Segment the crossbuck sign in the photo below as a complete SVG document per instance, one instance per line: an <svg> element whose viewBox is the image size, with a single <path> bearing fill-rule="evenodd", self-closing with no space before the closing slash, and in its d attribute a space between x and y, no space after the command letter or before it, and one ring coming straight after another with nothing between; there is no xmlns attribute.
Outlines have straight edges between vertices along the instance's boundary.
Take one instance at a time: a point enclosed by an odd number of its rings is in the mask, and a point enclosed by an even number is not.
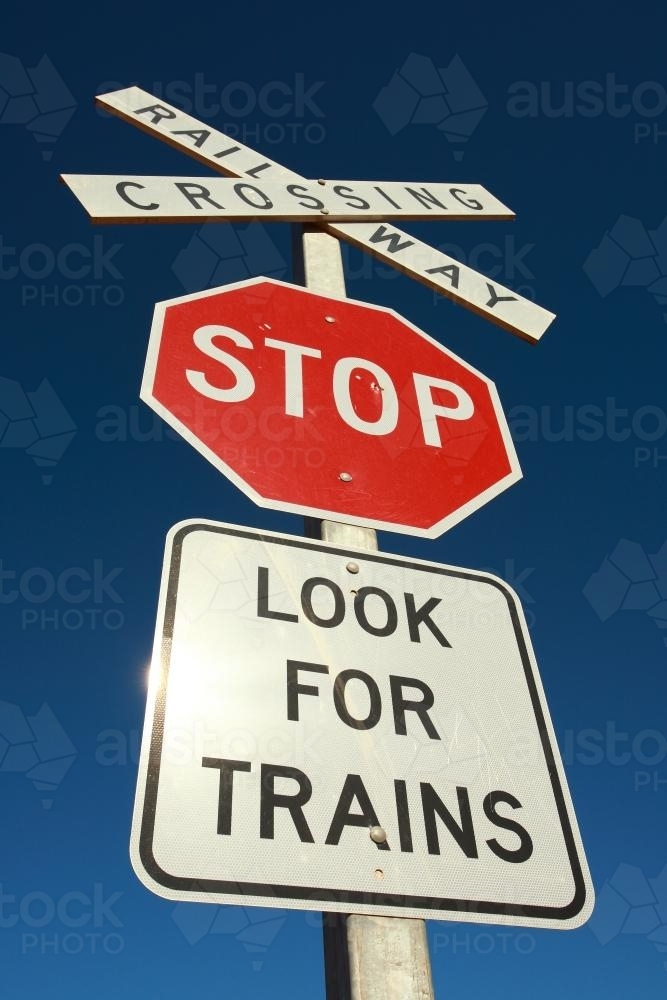
<svg viewBox="0 0 667 1000"><path fill-rule="evenodd" d="M312 222L320 222L326 231L358 247L506 329L530 341L537 342L555 317L552 313L436 249L399 230L385 220L395 218L512 218L512 212L479 185L379 182L311 181L301 176L135 86L95 98L102 107L209 166L220 173L248 179L246 183L236 185L198 177L83 176L67 174L62 177L97 222L178 221L199 222L255 218Z"/></svg>

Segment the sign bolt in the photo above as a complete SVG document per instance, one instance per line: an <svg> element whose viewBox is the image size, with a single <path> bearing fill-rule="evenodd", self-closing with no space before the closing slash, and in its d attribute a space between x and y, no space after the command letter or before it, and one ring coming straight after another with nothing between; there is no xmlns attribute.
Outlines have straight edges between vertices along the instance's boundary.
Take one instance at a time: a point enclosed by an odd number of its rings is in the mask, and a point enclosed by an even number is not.
<svg viewBox="0 0 667 1000"><path fill-rule="evenodd" d="M329 214L329 209L325 208L324 208L320 210L321 212L321 214Z"/></svg>
<svg viewBox="0 0 667 1000"><path fill-rule="evenodd" d="M335 318L331 316L328 315L324 317L326 323L333 323L335 322Z"/></svg>
<svg viewBox="0 0 667 1000"><path fill-rule="evenodd" d="M318 179L318 184L320 185L324 185L326 184L326 180L321 178Z"/></svg>
<svg viewBox="0 0 667 1000"><path fill-rule="evenodd" d="M351 482L353 478L351 474L347 472L343 472L339 473L339 479L344 482Z"/></svg>
<svg viewBox="0 0 667 1000"><path fill-rule="evenodd" d="M376 825L371 827L369 832L371 840L376 844L385 843L387 839L387 834L383 827Z"/></svg>
<svg viewBox="0 0 667 1000"><path fill-rule="evenodd" d="M347 571L352 574L355 574L359 572L359 564L353 561L349 561L346 565Z"/></svg>

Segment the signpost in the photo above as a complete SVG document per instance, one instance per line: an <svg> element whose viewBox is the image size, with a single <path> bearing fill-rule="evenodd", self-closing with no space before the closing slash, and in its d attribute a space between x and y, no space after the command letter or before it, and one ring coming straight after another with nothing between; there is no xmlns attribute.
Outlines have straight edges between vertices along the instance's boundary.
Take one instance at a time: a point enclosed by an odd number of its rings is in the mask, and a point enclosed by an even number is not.
<svg viewBox="0 0 667 1000"><path fill-rule="evenodd" d="M518 480L522 476L494 383L391 310L337 297L327 297L269 278L257 278L162 302L156 306L141 397L180 434L259 505L321 518L338 518L358 524L428 537L437 536Z"/></svg>
<svg viewBox="0 0 667 1000"><path fill-rule="evenodd" d="M175 900L271 906L547 927L576 927L591 910L590 881L526 626L517 597L502 580L486 574L210 522L189 521L173 527L168 539L132 837L132 860L140 879L155 892Z"/></svg>
<svg viewBox="0 0 667 1000"><path fill-rule="evenodd" d="M136 87L97 97L99 105L241 183L202 178L64 176L95 221L226 221L250 217L307 222L296 247L295 264L308 291L264 278L163 303L157 306L141 396L258 504L290 510L322 518L320 543L207 522L184 522L169 533L132 836L132 862L145 885L169 898L325 909L336 917L325 925L325 974L330 1000L433 1000L424 917L569 928L586 920L594 904L591 883L521 609L509 587L487 574L379 555L374 527L435 537L521 476L493 383L392 311L346 300L339 239L352 243L526 340L538 341L554 314L395 228L388 218L510 218L512 213L479 185L309 181ZM290 471L286 440L300 431L323 439L321 466L307 469L307 446ZM255 457L240 456L233 420L254 420ZM280 461L271 466L269 441Z"/></svg>

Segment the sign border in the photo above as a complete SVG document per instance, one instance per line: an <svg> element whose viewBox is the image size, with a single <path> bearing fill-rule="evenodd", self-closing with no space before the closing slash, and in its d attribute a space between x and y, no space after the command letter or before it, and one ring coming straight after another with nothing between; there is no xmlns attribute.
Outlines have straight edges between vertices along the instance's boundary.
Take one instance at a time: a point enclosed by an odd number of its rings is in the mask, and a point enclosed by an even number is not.
<svg viewBox="0 0 667 1000"><path fill-rule="evenodd" d="M217 893L229 896L254 896L289 901L309 900L321 903L321 910L331 909L329 903L337 903L336 909L354 910L356 903L366 911L375 906L443 913L442 919L456 919L452 913L467 913L474 922L475 918L516 917L516 923L537 926L576 926L588 919L594 902L592 888L564 775L560 774L554 751L548 708L524 625L518 598L505 582L491 574L371 551L350 549L315 540L199 519L177 523L168 534L152 671L159 657L159 683L153 675L154 698L149 700L142 743L131 847L133 867L141 880L144 873L157 885L171 891L188 892L194 897ZM564 907L416 896L378 891L371 893L352 890L204 879L170 875L159 866L153 854L153 840L163 738L167 685L183 542L190 532L203 529L220 534L323 552L474 581L483 580L499 589L507 601L560 821L575 889L572 900ZM136 861L141 861L143 872L139 871Z"/></svg>
<svg viewBox="0 0 667 1000"><path fill-rule="evenodd" d="M494 382L486 375L391 308L328 293L325 295L302 286L264 276L259 276L160 301L155 304L139 398L148 405L186 441L259 507L369 527L385 531L432 539L439 537L522 479L522 472L504 411ZM219 456L154 395L154 385L167 308L253 286L259 284L268 284L287 288L298 293L326 300L343 302L390 315L480 379L488 389L501 437L507 454L510 470L506 475L449 514L427 527L422 527L349 514L344 511L294 503L265 497Z"/></svg>

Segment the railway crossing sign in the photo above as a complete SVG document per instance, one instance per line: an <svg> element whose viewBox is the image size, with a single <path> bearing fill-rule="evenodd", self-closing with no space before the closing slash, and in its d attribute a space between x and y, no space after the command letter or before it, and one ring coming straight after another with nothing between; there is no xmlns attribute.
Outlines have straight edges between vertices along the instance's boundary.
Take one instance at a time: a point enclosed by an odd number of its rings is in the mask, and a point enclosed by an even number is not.
<svg viewBox="0 0 667 1000"><path fill-rule="evenodd" d="M266 278L256 278L161 302L156 306L141 396L159 415L259 505L321 518L332 518L366 526L427 537L437 537L521 478L521 471L494 383L392 310L355 301L317 295L304 288Z"/></svg>
<svg viewBox="0 0 667 1000"><path fill-rule="evenodd" d="M362 249L498 325L530 341L538 341L554 318L554 314L444 253L412 237L388 223L372 221L326 222L327 214L318 208L307 221L321 221L323 230ZM248 178L256 193L244 191L256 201L256 218L268 211L262 185L266 182L282 184L290 205L293 198L286 187L304 186L312 192L314 182L255 152L251 148L201 122L136 86L96 97L98 105L213 168L219 173ZM172 206L177 183L196 184L209 190L208 202L190 186L189 220L234 218L217 209L205 178L101 178L66 174L63 178L100 221L123 221L120 202L124 204L125 221L160 219L164 203L146 199L147 189L156 183L169 203L164 221L181 218ZM452 212L450 205L458 201L452 191L472 191L473 185L449 185L446 209L441 209L422 191L422 207L427 203L440 211ZM480 198L470 197L468 202L485 199L490 211L500 218L512 217L508 209L479 187ZM430 189L431 185L389 184L372 181L365 190L375 187L374 200L381 197L376 190L403 189L401 207L406 199L406 187ZM331 213L346 203L332 188L347 182L324 182L331 186L331 200L323 204ZM390 206L384 217L400 217L401 211ZM354 212L355 197L347 194L347 209ZM473 208L468 218L478 217L480 210ZM362 207L354 218L361 218L366 210ZM426 210L431 218L438 217L435 211ZM186 206L189 198L180 191ZM367 218L378 219L377 211ZM146 204L158 207L146 210ZM278 213L276 219L289 216ZM196 210L193 200L202 208Z"/></svg>
<svg viewBox="0 0 667 1000"><path fill-rule="evenodd" d="M577 927L591 914L593 891L544 695L519 600L504 582L488 574L206 521L188 521L174 526L168 537L134 815L131 854L137 875L152 891L172 899L563 928Z"/></svg>

